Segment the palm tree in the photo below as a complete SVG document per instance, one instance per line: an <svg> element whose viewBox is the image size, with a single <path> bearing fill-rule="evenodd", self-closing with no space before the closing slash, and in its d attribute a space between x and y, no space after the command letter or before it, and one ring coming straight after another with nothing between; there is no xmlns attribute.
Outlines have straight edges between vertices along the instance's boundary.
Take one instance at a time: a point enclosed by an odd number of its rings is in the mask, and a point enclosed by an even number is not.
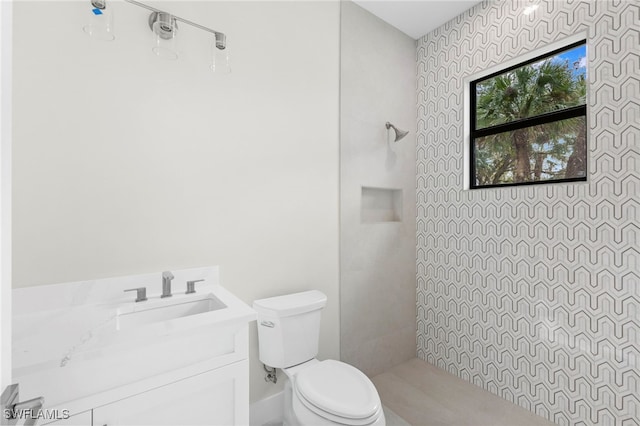
<svg viewBox="0 0 640 426"><path fill-rule="evenodd" d="M584 78L576 77L568 63L548 59L541 63L526 65L487 80L477 83L477 128L480 129L523 119L558 110L564 109L584 103ZM504 141L493 147L501 156L511 158L500 162L493 160L490 165L496 166L500 163L504 167L495 170L500 176L492 175L490 181L499 181L505 176L512 176L512 182L523 182L541 179L545 159L550 151L541 149L533 153L534 144L540 147L548 146L550 141L558 142L562 139L564 143L553 143L558 155L563 149L566 155L566 139L568 134L579 133L582 126L572 119L512 131L501 135L509 140L510 149L504 149ZM575 148L570 156L575 159L569 162L573 166L584 153ZM531 168L533 156L533 173ZM475 166L479 170L483 166ZM486 146L491 142L487 139ZM510 169L504 166L509 165Z"/></svg>
<svg viewBox="0 0 640 426"><path fill-rule="evenodd" d="M581 177L586 175L586 123L582 123L577 130L576 140L574 144L574 149L568 160L565 172L565 177ZM577 95L586 100L586 81L583 75L577 80Z"/></svg>

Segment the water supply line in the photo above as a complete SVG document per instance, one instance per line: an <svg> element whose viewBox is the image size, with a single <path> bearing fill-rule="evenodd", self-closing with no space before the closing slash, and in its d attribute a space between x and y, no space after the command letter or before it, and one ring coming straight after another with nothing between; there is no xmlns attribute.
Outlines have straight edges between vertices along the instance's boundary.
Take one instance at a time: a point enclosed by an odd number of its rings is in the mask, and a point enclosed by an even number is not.
<svg viewBox="0 0 640 426"><path fill-rule="evenodd" d="M267 374L265 376L265 382L268 382L277 383L277 377L276 373L277 369L274 367L269 367L265 364L263 364L263 367Z"/></svg>

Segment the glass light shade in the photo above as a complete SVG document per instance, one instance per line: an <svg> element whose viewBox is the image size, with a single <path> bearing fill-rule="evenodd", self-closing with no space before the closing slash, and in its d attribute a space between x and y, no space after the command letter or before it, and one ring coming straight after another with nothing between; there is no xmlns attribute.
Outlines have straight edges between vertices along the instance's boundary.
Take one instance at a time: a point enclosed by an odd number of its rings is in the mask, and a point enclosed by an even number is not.
<svg viewBox="0 0 640 426"><path fill-rule="evenodd" d="M212 48L211 47L212 52L211 69L214 73L219 74L229 74L231 71L229 53L228 48L220 49L214 44Z"/></svg>
<svg viewBox="0 0 640 426"><path fill-rule="evenodd" d="M96 39L106 41L112 41L115 39L114 30L114 18L112 9L105 7L103 8L93 7L93 5L89 11L88 22L83 27L83 31L93 38Z"/></svg>
<svg viewBox="0 0 640 426"><path fill-rule="evenodd" d="M152 28L154 36L154 45L152 50L159 58L167 60L178 60L178 55L176 37L177 27L175 19L172 15L162 12L155 13L155 20L153 23Z"/></svg>

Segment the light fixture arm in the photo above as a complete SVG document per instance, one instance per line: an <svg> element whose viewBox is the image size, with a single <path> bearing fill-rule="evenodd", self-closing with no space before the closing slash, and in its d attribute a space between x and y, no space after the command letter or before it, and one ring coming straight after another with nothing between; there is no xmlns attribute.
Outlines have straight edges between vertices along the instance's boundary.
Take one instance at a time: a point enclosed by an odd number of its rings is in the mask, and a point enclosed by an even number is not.
<svg viewBox="0 0 640 426"><path fill-rule="evenodd" d="M226 35L223 33L201 25L172 14L173 19L191 26L195 27L204 31L209 32L215 35L216 41L216 47L223 50L226 46ZM135 0L124 0L129 3L151 11L159 13L163 13L164 11L155 8L142 3Z"/></svg>

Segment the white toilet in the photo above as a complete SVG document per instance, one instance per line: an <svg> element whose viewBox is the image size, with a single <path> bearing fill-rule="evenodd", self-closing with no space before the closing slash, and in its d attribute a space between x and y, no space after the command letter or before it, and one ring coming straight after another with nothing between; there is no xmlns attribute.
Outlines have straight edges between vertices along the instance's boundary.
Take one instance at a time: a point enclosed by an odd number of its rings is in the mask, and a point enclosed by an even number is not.
<svg viewBox="0 0 640 426"><path fill-rule="evenodd" d="M360 371L354 367L336 360L317 361L321 311L326 304L327 297L320 291L315 290L305 292L257 300L252 304L257 313L260 360L268 366L282 369L289 379L285 389L284 426L303 425L330 425L385 426L385 420L379 396L372 382Z"/></svg>

